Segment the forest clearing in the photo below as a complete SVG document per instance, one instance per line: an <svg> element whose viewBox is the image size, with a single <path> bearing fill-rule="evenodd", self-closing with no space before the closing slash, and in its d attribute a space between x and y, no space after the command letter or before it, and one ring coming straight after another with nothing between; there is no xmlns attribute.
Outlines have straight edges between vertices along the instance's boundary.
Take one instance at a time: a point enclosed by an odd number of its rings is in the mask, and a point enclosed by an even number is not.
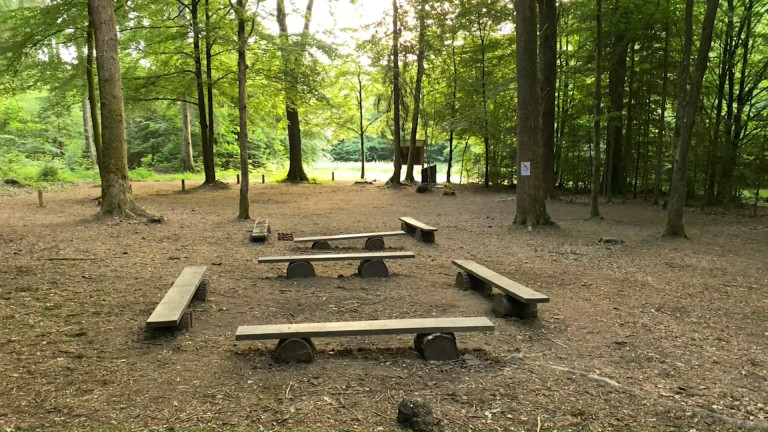
<svg viewBox="0 0 768 432"><path fill-rule="evenodd" d="M641 200L602 206L603 220L589 220L588 196L548 201L548 211L558 226L530 231L513 225L515 194L469 186L452 186L457 196L413 193L414 189L339 182L319 185L251 184L252 217L268 217L273 233L265 245L248 242L252 222L234 218L238 192L233 185L179 189L179 182L134 182L133 196L144 209L167 218L166 224L149 224L135 220L94 220L100 188L94 184L46 194L46 207L40 208L34 193L0 197L0 395L0 430L57 429L100 430L397 430L397 404L405 396L417 396L431 404L440 430L632 429L636 430L729 429L764 430L768 428L768 327L767 208L753 218L741 213L687 209L688 240L661 238L666 212ZM239 325L487 315L497 327L494 333L458 333L460 361L425 362L412 350L412 336L347 337L315 340L319 355L311 364L277 364L270 357L275 342L234 342L234 332ZM308 245L276 240L279 232L298 236L393 230L406 214L439 228L433 246L407 237L387 238L386 251L413 251L417 258L391 262L389 279L360 279L349 263L322 263L313 279L286 280L284 266L255 264L258 256L311 254ZM472 259L550 297L552 302L540 305L538 319L496 319L487 298L455 288L452 259ZM157 334L145 330L144 322L185 265L207 265L208 300L196 304L191 328ZM360 251L358 242L337 242L331 253ZM598 244L605 237L622 239L622 245Z"/></svg>

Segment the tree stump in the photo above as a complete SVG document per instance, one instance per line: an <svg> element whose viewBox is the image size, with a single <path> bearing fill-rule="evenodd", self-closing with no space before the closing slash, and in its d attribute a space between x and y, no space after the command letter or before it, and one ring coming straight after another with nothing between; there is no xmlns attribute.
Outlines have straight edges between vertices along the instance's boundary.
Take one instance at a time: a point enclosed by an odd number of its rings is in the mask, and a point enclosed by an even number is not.
<svg viewBox="0 0 768 432"><path fill-rule="evenodd" d="M524 303L504 293L496 293L494 296L492 310L495 316L500 317L508 317L512 316L524 319L536 318L538 314L536 303Z"/></svg>
<svg viewBox="0 0 768 432"><path fill-rule="evenodd" d="M289 264L286 275L288 279L301 278L308 278L315 277L316 273L312 264L308 262L294 262Z"/></svg>
<svg viewBox="0 0 768 432"><path fill-rule="evenodd" d="M273 361L280 363L289 363L293 362L304 363L310 363L315 359L316 349L310 338L289 338L287 339L281 339L278 343L273 354Z"/></svg>
<svg viewBox="0 0 768 432"><path fill-rule="evenodd" d="M376 259L374 260L364 260L359 264L358 271L359 276L363 278L385 278L389 277L389 272L387 267L383 260Z"/></svg>
<svg viewBox="0 0 768 432"><path fill-rule="evenodd" d="M385 248L384 238L380 237L367 238L365 245L365 249L371 251L379 251Z"/></svg>
<svg viewBox="0 0 768 432"><path fill-rule="evenodd" d="M404 399L399 403L397 421L404 426L415 431L430 431L434 430L435 424L435 419L430 406L419 398L415 397L409 397Z"/></svg>
<svg viewBox="0 0 768 432"><path fill-rule="evenodd" d="M202 280L199 285L193 296L193 301L205 302L207 299L207 291L209 282L206 280Z"/></svg>
<svg viewBox="0 0 768 432"><path fill-rule="evenodd" d="M417 334L414 340L414 347L425 360L432 361L446 361L459 359L459 352L456 343L455 336L451 333L436 333L432 334Z"/></svg>
<svg viewBox="0 0 768 432"><path fill-rule="evenodd" d="M331 246L329 242L325 241L314 241L311 248L315 250L330 250Z"/></svg>

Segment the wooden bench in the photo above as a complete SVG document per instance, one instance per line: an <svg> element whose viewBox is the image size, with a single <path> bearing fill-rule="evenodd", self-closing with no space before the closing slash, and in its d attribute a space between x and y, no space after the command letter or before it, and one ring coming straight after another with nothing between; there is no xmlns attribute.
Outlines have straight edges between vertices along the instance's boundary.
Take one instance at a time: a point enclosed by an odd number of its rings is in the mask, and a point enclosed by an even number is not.
<svg viewBox="0 0 768 432"><path fill-rule="evenodd" d="M415 349L427 360L434 361L455 360L460 357L453 333L478 331L493 332L495 328L493 323L486 317L470 317L466 318L447 318L403 319L362 321L244 326L237 327L235 341L264 340L279 339L273 358L279 362L310 362L314 360L316 352L314 344L310 338L317 337L337 337L383 335L416 334L414 341Z"/></svg>
<svg viewBox="0 0 768 432"><path fill-rule="evenodd" d="M267 240L268 236L270 232L270 228L268 223L268 219L263 219L259 220L256 220L255 224L250 236L250 242L265 243Z"/></svg>
<svg viewBox="0 0 768 432"><path fill-rule="evenodd" d="M191 266L185 268L159 303L146 322L146 327L151 328L174 327L178 326L185 312L189 312L190 324L191 322L191 310L188 310L189 305L194 296L197 299L204 300L207 293L207 283L203 279L207 266Z"/></svg>
<svg viewBox="0 0 768 432"><path fill-rule="evenodd" d="M388 269L383 259L402 259L415 258L414 252L377 252L375 253L343 254L306 255L275 257L262 257L257 260L258 264L289 263L286 274L288 279L314 277L315 271L312 262L340 261L349 260L359 260L358 273L362 278L373 277L389 277Z"/></svg>
<svg viewBox="0 0 768 432"><path fill-rule="evenodd" d="M454 260L453 264L460 269L456 276L456 286L464 290L473 289L490 295L494 287L502 293L495 293L493 301L493 313L498 316L516 316L520 318L537 318L537 304L550 302L549 297L524 286L505 277L471 260Z"/></svg>
<svg viewBox="0 0 768 432"><path fill-rule="evenodd" d="M329 236L324 236L295 238L293 241L297 243L308 242L313 242L312 249L321 250L326 250L331 248L330 241L366 238L365 247L366 250L375 251L383 250L385 246L383 237L405 235L405 231L392 231L390 232L366 233Z"/></svg>
<svg viewBox="0 0 768 432"><path fill-rule="evenodd" d="M426 243L435 243L435 233L438 229L420 222L410 217L400 217L401 225L401 229L411 235L414 235L417 240L420 240Z"/></svg>

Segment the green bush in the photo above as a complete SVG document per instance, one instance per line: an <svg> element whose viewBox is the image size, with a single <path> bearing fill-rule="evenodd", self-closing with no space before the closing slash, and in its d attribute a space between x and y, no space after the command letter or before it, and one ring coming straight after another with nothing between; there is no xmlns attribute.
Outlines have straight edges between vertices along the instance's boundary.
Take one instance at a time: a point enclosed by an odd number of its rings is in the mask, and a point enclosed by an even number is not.
<svg viewBox="0 0 768 432"><path fill-rule="evenodd" d="M58 166L51 164L45 164L39 171L37 178L37 180L41 182L50 183L58 181L60 175Z"/></svg>

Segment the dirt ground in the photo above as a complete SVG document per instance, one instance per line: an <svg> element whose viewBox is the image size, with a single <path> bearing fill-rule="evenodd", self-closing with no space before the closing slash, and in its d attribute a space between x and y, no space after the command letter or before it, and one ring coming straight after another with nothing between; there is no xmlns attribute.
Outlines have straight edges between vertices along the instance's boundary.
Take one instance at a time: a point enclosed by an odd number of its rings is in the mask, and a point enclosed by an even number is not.
<svg viewBox="0 0 768 432"><path fill-rule="evenodd" d="M237 221L237 188L199 189L181 193L177 183L134 183L134 194L141 207L167 217L166 225L93 220L99 188L88 186L46 194L47 207L38 209L36 193L0 197L0 429L167 430L390 430L397 429L397 405L403 397L417 395L431 404L443 430L654 429L768 429L768 215L751 218L736 214L687 212L688 241L660 239L665 213L641 200L601 207L605 220L588 222L585 201L552 200L547 206L558 227L531 232L511 226L516 204L509 192L457 186L455 197L347 183L328 185L253 185L251 216L269 218L273 235L265 246L247 242L252 222ZM319 358L310 365L280 365L270 359L276 341L234 342L236 326L256 324L487 315L496 325L495 333L457 333L458 347L471 361L425 363L412 348L412 335L315 339ZM257 257L309 253L308 245L277 241L277 232L300 236L395 230L406 214L438 228L436 245L422 244L409 237L387 238L387 250L414 251L417 259L388 262L392 278L371 280L354 277L357 261L318 263L316 279L285 280L285 266L256 264ZM538 320L495 319L488 298L455 289L452 259L472 259L551 297L551 303L540 305ZM208 302L197 304L192 328L165 334L145 333L144 322L184 267L189 265L208 265ZM362 240L335 243L334 252L362 251ZM623 239L621 247L597 244L601 236Z"/></svg>

